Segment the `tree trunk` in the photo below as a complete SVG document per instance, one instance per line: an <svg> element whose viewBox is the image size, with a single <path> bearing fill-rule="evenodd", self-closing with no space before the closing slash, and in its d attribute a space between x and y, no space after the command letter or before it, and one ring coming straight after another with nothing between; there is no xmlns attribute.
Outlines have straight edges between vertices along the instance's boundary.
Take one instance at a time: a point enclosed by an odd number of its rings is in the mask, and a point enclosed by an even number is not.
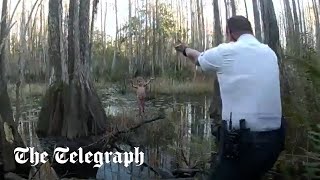
<svg viewBox="0 0 320 180"><path fill-rule="evenodd" d="M202 42L202 47L201 47L202 49L200 50L205 50L205 43L206 45L205 36L205 22L204 18L203 5L204 7L203 2L203 0L200 0L201 6L200 5L201 19L201 24L202 30L201 28L202 34L202 40L201 38Z"/></svg>
<svg viewBox="0 0 320 180"><path fill-rule="evenodd" d="M235 16L236 14L236 9L235 0L230 0L232 12L232 16Z"/></svg>
<svg viewBox="0 0 320 180"><path fill-rule="evenodd" d="M61 107L62 106L61 102L55 103L56 99L60 99L62 94L59 94L59 90L63 88L62 73L61 45L60 39L61 37L60 14L61 14L60 10L61 0L55 1L57 0L49 0L48 28L48 47L49 65L52 72L50 78L52 83L49 83L52 85L46 93L47 98L45 96L44 102L46 106L44 104L41 110L38 123L38 131L42 130L51 135L55 135L59 134L58 131L62 128ZM60 96L56 98L57 94ZM42 134L37 133L41 136ZM52 98L48 97L52 96ZM50 100L50 102L46 101Z"/></svg>
<svg viewBox="0 0 320 180"><path fill-rule="evenodd" d="M222 36L220 20L219 7L218 0L213 0L213 5L214 21L214 37L213 46L216 46L220 44L221 42L222 44Z"/></svg>
<svg viewBox="0 0 320 180"><path fill-rule="evenodd" d="M143 64L145 64L147 62L148 58L148 50L147 52L148 44L148 0L145 0L145 9L146 7L145 12L146 10L145 15L145 23L144 21L145 25L144 38L144 45L143 60ZM143 73L144 71L144 67L143 65L141 69L142 71Z"/></svg>
<svg viewBox="0 0 320 180"><path fill-rule="evenodd" d="M248 12L246 0L244 0L245 9L246 15L247 19L248 17Z"/></svg>
<svg viewBox="0 0 320 180"><path fill-rule="evenodd" d="M153 17L152 31L153 33L153 43L152 47L153 45L152 51L153 55L152 62L152 75L154 78L155 74L155 65L157 62L157 46L156 41L157 37L156 26L156 12L155 8L156 8L158 7L153 7L153 13L152 11Z"/></svg>
<svg viewBox="0 0 320 180"><path fill-rule="evenodd" d="M60 21L60 17L61 12L60 10L61 0L58 0L58 4L56 0L50 0L49 3L49 7L48 26L49 26L48 31L48 45L49 47L48 52L50 63L53 68L54 72L54 81L62 81L62 74L61 57L61 53L60 48L61 50L60 42L60 38L62 38L60 35L61 30Z"/></svg>
<svg viewBox="0 0 320 180"><path fill-rule="evenodd" d="M70 139L83 136L103 133L106 127L106 114L91 82L89 62L89 17L90 1L80 1L80 9L78 0L70 0L69 12L68 43L68 71L69 77L67 82L62 81L60 77L56 75L55 82L47 91L44 99L38 122L37 133L40 136L64 136ZM51 56L54 52L59 55L60 50L59 41L60 37L59 14L59 10L58 6L56 0L50 0L49 3L49 49L52 49L49 53L50 61L55 61L54 68L60 69L61 63L61 57L57 56Z"/></svg>
<svg viewBox="0 0 320 180"><path fill-rule="evenodd" d="M279 34L279 29L274 8L273 3L272 1L262 1L261 5L262 9L261 8L262 14L262 18L264 30L265 38L265 43L269 45L269 46L276 54L278 58L278 61L280 72L281 93L284 97L284 95L288 95L289 89L289 83L287 77L287 71L282 58L282 54L280 45Z"/></svg>
<svg viewBox="0 0 320 180"><path fill-rule="evenodd" d="M210 119L212 119L214 124L219 124L222 119L221 113L222 115L222 102L220 92L220 88L218 80L216 74L215 75L213 84L214 88L213 94L209 110ZM214 33L213 46L217 46L222 43L222 33L220 21L219 6L218 0L213 0L213 5L214 25ZM214 130L215 129L211 129L212 133ZM213 164L210 165L213 166Z"/></svg>
<svg viewBox="0 0 320 180"><path fill-rule="evenodd" d="M315 17L315 26L316 42L316 48L319 53L320 53L320 28L319 13L317 3L315 0L312 0L313 4L313 8Z"/></svg>
<svg viewBox="0 0 320 180"><path fill-rule="evenodd" d="M37 2L34 4L26 23L26 18L25 13L23 10L21 15L20 36L19 57L18 63L19 65L19 69L18 71L19 77L16 83L16 121L20 121L21 110L22 112L21 106L23 98L21 90L24 86L25 84L25 67L26 61L30 55L26 52L28 51L33 52L32 49L34 41L32 37L33 33L33 26L31 26L30 19L31 21L31 16L35 7L36 7ZM29 39L30 43L29 43L31 47L30 48L31 50L28 50L26 38L27 32L28 30ZM25 9L25 1L23 0L22 3L22 8ZM26 28L30 25L30 28Z"/></svg>
<svg viewBox="0 0 320 180"><path fill-rule="evenodd" d="M158 41L160 41L162 37L161 38L160 26L161 22L159 12L159 0L155 0L156 2L156 12L155 16L156 14L155 20L156 18L156 39L157 43L155 44L157 44L156 53L156 62L159 68L161 65L161 70L162 76L163 74L164 69L163 71L162 61L163 63L162 58L158 58L161 57L161 42Z"/></svg>
<svg viewBox="0 0 320 180"><path fill-rule="evenodd" d="M105 67L107 67L106 56L106 25L107 9L107 3L106 1L104 13L103 15L103 3L101 3L101 9L100 13L101 19L101 25L102 35L101 33L102 39L103 48L102 51L102 56L103 56L102 58L103 66L101 73L102 74L104 74Z"/></svg>
<svg viewBox="0 0 320 180"><path fill-rule="evenodd" d="M13 151L17 147L25 147L25 146L17 130L17 125L14 121L13 114L9 97L7 90L7 84L5 67L5 63L6 59L5 58L6 42L6 38L9 32L7 28L7 0L3 0L2 5L1 21L0 44L0 60L0 167L2 166L3 170L0 170L5 172L18 170L22 165L16 164Z"/></svg>
<svg viewBox="0 0 320 180"><path fill-rule="evenodd" d="M84 0L80 0L79 17L79 32L80 38L79 36L80 54L80 64L81 62L84 66L83 71L85 77L90 78L89 63L89 24L90 20L89 17L90 5L90 1L88 0L82 1Z"/></svg>
<svg viewBox="0 0 320 180"><path fill-rule="evenodd" d="M268 44L276 53L279 58L280 43L279 36L279 28L277 22L276 15L274 9L273 2L271 1L263 1L261 2L262 6L262 13L264 29L265 39L266 44Z"/></svg>
<svg viewBox="0 0 320 180"><path fill-rule="evenodd" d="M306 21L305 12L304 8L302 11L302 20L303 20L302 24L305 34L307 32ZM304 5L304 1L301 1L301 6L303 9ZM304 43L307 43L307 39L305 36Z"/></svg>
<svg viewBox="0 0 320 180"><path fill-rule="evenodd" d="M299 26L299 30L302 35L301 42L304 43L304 34L305 32L303 28L303 22L304 20L302 18L302 13L300 4L300 0L298 0L297 3L297 7L299 15L299 20L298 24Z"/></svg>
<svg viewBox="0 0 320 180"><path fill-rule="evenodd" d="M149 71L152 71L150 72L152 77L154 77L155 76L154 71L154 50L151 50L152 48L150 47L152 47L154 38L153 37L153 10L154 12L153 4L149 3L150 4L149 9L149 16L148 20L149 32L149 48L151 48L149 51L149 59L150 59L149 61L150 67Z"/></svg>
<svg viewBox="0 0 320 180"><path fill-rule="evenodd" d="M197 0L196 4L197 12L197 18L198 22L197 27L198 25L197 32L198 37L197 35L198 46L197 49L201 51L203 51L202 47L203 47L202 41L203 37L201 25L202 24L201 21L201 13L202 15L200 7L204 5L200 4L201 1ZM195 72L196 74L196 71Z"/></svg>
<svg viewBox="0 0 320 180"><path fill-rule="evenodd" d="M296 34L294 35L299 35L300 31L300 26L299 28L300 24L300 19L298 17L297 11L296 0L292 0L292 5L294 20L294 26L295 32Z"/></svg>
<svg viewBox="0 0 320 180"><path fill-rule="evenodd" d="M294 36L295 29L294 22L293 18L290 4L289 0L284 0L285 13L286 17L286 26L287 24L286 33L286 48L290 53L294 53L296 52L296 48L295 50L294 46L296 43L295 34Z"/></svg>
<svg viewBox="0 0 320 180"><path fill-rule="evenodd" d="M191 47L195 47L195 36L194 34L196 33L195 26L195 21L193 7L193 0L190 0L190 5L191 21L190 20L191 28Z"/></svg>
<svg viewBox="0 0 320 180"><path fill-rule="evenodd" d="M16 121L20 122L21 108L21 103L22 97L21 88L23 87L24 81L24 69L26 54L27 49L26 38L26 30L25 13L26 12L22 11L21 16L20 35L20 42L19 61L18 60L19 68L19 78L16 84ZM25 1L23 0L22 3L22 8L25 9Z"/></svg>
<svg viewBox="0 0 320 180"><path fill-rule="evenodd" d="M60 31L60 47L61 65L61 70L62 72L61 77L63 82L68 82L68 69L67 52L67 47L68 49L67 43L67 39L65 38L67 34L67 27L63 21L63 8L62 3L59 3L59 10L60 14L59 19L59 25L61 30ZM66 20L66 15L65 18Z"/></svg>
<svg viewBox="0 0 320 180"><path fill-rule="evenodd" d="M94 0L93 3L92 7L91 22L90 29L91 27L90 32L90 38L89 49L90 47L89 52L89 57L88 62L89 60L88 64L90 68L90 71L88 72L92 73L92 50L93 40L94 24L95 16L97 12L97 6L99 2L99 0Z"/></svg>
<svg viewBox="0 0 320 180"><path fill-rule="evenodd" d="M128 35L129 33L129 52L128 56L129 66L129 73L131 77L133 73L133 45L132 41L133 41L132 35L133 37L132 22L132 5L131 0L128 0L129 13L128 17L129 29ZM154 62L154 59L153 60Z"/></svg>
<svg viewBox="0 0 320 180"><path fill-rule="evenodd" d="M298 17L296 4L296 0L292 0L292 5L294 20L294 39L296 40L293 46L294 47L294 51L298 54L296 55L300 55L301 48L300 44L301 44L300 32L301 34L300 27L300 22Z"/></svg>
<svg viewBox="0 0 320 180"><path fill-rule="evenodd" d="M226 23L229 17L229 7L228 9L229 5L228 4L228 0L224 0L225 7L225 11L226 21Z"/></svg>
<svg viewBox="0 0 320 180"><path fill-rule="evenodd" d="M116 71L117 61L118 61L117 57L119 49L118 44L118 15L117 2L119 1L115 0L114 2L115 4L114 8L115 8L116 27L116 31L115 44L115 48L114 52L113 59L111 67L111 73L113 77L114 75L114 74Z"/></svg>
<svg viewBox="0 0 320 180"><path fill-rule="evenodd" d="M252 0L253 9L254 17L255 30L255 34L256 38L260 41L262 41L261 32L260 16L260 15L257 2L259 0ZM262 12L262 9L261 10Z"/></svg>

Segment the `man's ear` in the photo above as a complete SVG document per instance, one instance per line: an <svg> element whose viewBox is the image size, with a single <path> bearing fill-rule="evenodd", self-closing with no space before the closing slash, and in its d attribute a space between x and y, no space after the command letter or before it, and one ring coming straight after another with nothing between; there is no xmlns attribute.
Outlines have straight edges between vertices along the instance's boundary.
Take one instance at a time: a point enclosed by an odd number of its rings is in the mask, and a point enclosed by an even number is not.
<svg viewBox="0 0 320 180"><path fill-rule="evenodd" d="M229 28L227 26L226 31L227 41L234 41L234 39L231 32Z"/></svg>
<svg viewBox="0 0 320 180"><path fill-rule="evenodd" d="M232 41L235 42L236 42L238 38L237 39L238 35L234 33L231 33L230 31L230 36Z"/></svg>

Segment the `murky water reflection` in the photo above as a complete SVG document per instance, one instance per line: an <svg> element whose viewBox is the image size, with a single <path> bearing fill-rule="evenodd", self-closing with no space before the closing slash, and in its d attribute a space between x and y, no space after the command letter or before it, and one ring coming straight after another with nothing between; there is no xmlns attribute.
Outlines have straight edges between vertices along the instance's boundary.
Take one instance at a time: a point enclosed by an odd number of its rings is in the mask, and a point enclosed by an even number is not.
<svg viewBox="0 0 320 180"><path fill-rule="evenodd" d="M168 96L159 96L154 99L146 102L146 112L150 117L162 110L166 115L166 119L146 125L146 127L140 129L135 135L136 139L143 145L145 154L145 160L151 167L161 168L161 171L168 171L175 168L182 167L194 166L205 160L210 154L210 148L213 146L208 110L210 102L208 98L204 96L198 97ZM106 93L101 95L104 108L108 116L116 116L125 114L138 115L138 107L134 95L118 96L107 94ZM40 108L38 103L38 106L30 106L26 108L19 123L18 129L28 146L39 146L39 142L36 137L35 130ZM137 170L136 168L129 168L129 171L137 176L140 176L149 177L155 176L155 174L147 168ZM118 173L122 168L118 168Z"/></svg>

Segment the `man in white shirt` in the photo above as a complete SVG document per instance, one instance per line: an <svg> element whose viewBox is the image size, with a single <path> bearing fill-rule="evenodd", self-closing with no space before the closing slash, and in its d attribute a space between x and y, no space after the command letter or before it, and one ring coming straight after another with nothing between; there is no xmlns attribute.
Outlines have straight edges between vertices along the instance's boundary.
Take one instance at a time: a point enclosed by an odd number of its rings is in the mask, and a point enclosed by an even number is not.
<svg viewBox="0 0 320 180"><path fill-rule="evenodd" d="M227 127L230 127L229 132L236 132L240 137L237 143L239 146L239 153L238 157L230 158L229 154L223 156L216 168L210 179L227 180L235 179L239 180L244 179L258 179L262 177L264 173L273 166L283 148L284 140L284 130L282 124L282 112L280 90L278 59L274 51L267 45L261 43L254 37L251 25L247 18L240 16L235 16L227 20L227 37L230 42L222 44L206 51L202 52L192 49L181 43L176 48L177 51L182 53L205 72L213 71L216 72L220 88L222 104L222 120L227 121ZM241 133L240 128L240 120L245 119L245 126L249 129L249 133Z"/></svg>

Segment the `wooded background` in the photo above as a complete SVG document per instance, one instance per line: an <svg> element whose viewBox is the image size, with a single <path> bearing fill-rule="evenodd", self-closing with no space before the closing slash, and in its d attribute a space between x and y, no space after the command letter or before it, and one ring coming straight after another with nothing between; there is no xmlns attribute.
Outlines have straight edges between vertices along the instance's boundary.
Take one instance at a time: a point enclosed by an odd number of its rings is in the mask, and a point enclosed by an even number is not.
<svg viewBox="0 0 320 180"><path fill-rule="evenodd" d="M248 16L251 21L258 39L272 46L278 41L284 51L282 54L287 55L301 54L307 45L318 51L319 47L319 1L313 0L302 1L284 0L269 2L250 0L192 0L188 1L174 0L131 0L125 1L101 0L99 1L90 1L90 10L89 15L90 27L89 31L91 52L89 50L92 76L97 80L101 79L109 81L121 79L122 75L128 72L132 75L159 75L173 77L186 76L195 69L186 62L184 58L176 55L173 49L177 39L181 39L193 47L202 51L225 41L225 23L227 18L237 14ZM9 12L17 12L9 14L7 18L12 20L10 25L14 24L7 38L8 60L8 74L10 81L15 82L22 77L27 82L49 82L50 74L50 68L48 58L48 0L29 1L17 0L8 2ZM68 30L67 32L69 13L68 8L69 1L65 0L60 2L62 47L62 56L67 56L68 45L67 40ZM274 23L277 30L269 31L268 26ZM19 77L19 68L23 76ZM15 2L20 4L15 8ZM23 53L25 58L19 58ZM118 15L118 8L122 14ZM191 68L183 68L189 65Z"/></svg>
<svg viewBox="0 0 320 180"><path fill-rule="evenodd" d="M195 67L187 61L183 56L176 53L173 47L179 39L187 43L192 47L201 51L211 48L225 41L225 29L226 19L234 15L243 15L249 17L254 28L255 35L260 41L269 45L278 55L281 74L281 82L284 113L291 123L298 127L303 126L315 130L314 125L320 122L320 97L319 93L320 83L319 79L320 75L320 22L319 18L320 6L320 0L192 0L188 1L178 0L78 0L35 0L31 1L21 0L9 1L3 0L1 7L0 58L0 113L3 119L14 127L12 111L6 84L15 86L15 93L16 119L20 118L19 104L22 99L22 90L27 84L41 83L48 87L40 117L44 123L39 125L43 132L66 136L71 138L79 136L102 131L104 126L105 114L94 87L94 83L115 82L121 82L136 76L150 76L183 81L190 80L196 76ZM118 11L124 4L128 7L126 11ZM114 34L107 33L109 29L114 29ZM119 22L119 17L127 16ZM109 23L110 16L114 23Z"/></svg>

